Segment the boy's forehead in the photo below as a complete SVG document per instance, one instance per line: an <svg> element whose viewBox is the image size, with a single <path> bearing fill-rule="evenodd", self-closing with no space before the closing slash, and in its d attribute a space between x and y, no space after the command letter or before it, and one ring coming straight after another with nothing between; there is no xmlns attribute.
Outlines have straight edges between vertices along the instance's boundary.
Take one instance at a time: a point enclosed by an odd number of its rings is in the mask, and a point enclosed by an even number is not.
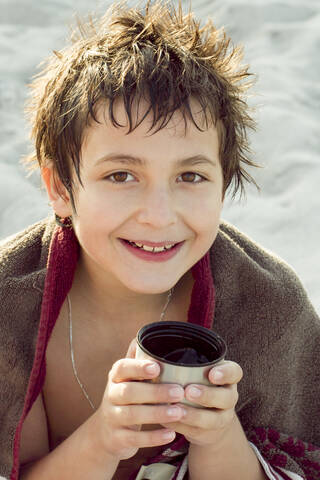
<svg viewBox="0 0 320 480"><path fill-rule="evenodd" d="M109 102L105 100L99 102L95 108L95 117L98 122L91 118L88 126L84 132L84 140L95 129L102 125L107 129L121 136L132 133L137 129L141 135L142 130L148 136L154 134L159 128L162 122L163 118L159 118L157 123L153 126L153 119L154 115L152 110L150 110L150 103L145 99L133 100L130 110L132 123L134 127L138 125L132 132L128 133L130 125L129 117L122 98L117 98L113 104L113 115L118 125L114 125L111 119ZM191 96L189 100L192 114L197 126L193 122L185 110L184 114L182 109L177 109L170 117L169 123L165 122L165 126L166 130L174 135L181 136L185 136L188 130L193 129L198 129L206 130L213 126L209 115L205 115L198 101Z"/></svg>
<svg viewBox="0 0 320 480"><path fill-rule="evenodd" d="M81 149L81 168L89 168L104 164L106 160L114 159L135 158L145 164L158 159L160 163L164 161L163 153L166 152L165 158L168 165L179 160L198 157L208 157L215 163L219 163L219 137L217 127L204 125L203 114L195 101L190 102L193 115L203 129L197 127L188 117L185 121L181 111L175 111L168 124L162 128L157 130L158 125L153 129L149 130L152 125L152 113L148 114L137 128L128 133L128 119L123 101L119 100L115 106L114 113L115 119L122 127L113 126L110 116L109 105L105 102L100 102L95 112L96 121L92 119L91 123L86 132ZM144 102L136 106L135 116L133 120L141 120L149 107L148 103Z"/></svg>

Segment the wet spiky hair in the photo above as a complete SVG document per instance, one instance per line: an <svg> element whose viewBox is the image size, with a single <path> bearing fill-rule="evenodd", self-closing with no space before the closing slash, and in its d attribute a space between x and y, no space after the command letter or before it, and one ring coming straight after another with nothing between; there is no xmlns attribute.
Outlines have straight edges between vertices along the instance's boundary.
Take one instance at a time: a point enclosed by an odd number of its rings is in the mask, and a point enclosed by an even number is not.
<svg viewBox="0 0 320 480"><path fill-rule="evenodd" d="M252 82L248 67L241 65L242 48L232 46L231 41L223 30L217 30L209 20L202 27L190 11L184 15L181 4L176 8L170 4L158 0L153 4L148 3L143 7L130 8L123 2L115 4L98 22L78 23L77 36L73 35L70 46L52 55L31 85L31 96L27 108L30 117L35 150L27 159L30 163L42 166L49 162L53 163L57 175L72 196L72 173L74 169L80 180L80 151L85 129L95 117L97 104L105 100L109 119L115 127L121 127L114 115L114 102L120 98L124 103L128 119L128 134L150 113L153 119L152 127L157 130L165 127L175 111L180 110L185 121L190 120L200 129L191 113L190 98L195 98L200 105L207 126L213 123L219 125L220 157L224 179L224 192L233 183L233 193L244 190L244 180L255 182L245 168L256 164L250 160L247 134L248 128L254 128L254 122L250 115L245 95ZM136 118L133 112L133 102L148 98L149 109L143 118Z"/></svg>

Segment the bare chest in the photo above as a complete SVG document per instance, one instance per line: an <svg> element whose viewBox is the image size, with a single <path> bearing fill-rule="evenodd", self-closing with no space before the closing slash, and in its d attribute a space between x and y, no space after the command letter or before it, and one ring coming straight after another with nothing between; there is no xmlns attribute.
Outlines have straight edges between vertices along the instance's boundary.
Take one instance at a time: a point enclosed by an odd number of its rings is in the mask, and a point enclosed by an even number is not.
<svg viewBox="0 0 320 480"><path fill-rule="evenodd" d="M46 376L42 394L47 417L47 421L50 450L52 450L67 438L89 418L93 411L80 386L73 371L68 330L63 318L58 320L49 342L46 354ZM87 348L82 348L81 352L76 348L77 342L74 342L74 357L79 378L90 398L96 408L100 405L107 384L108 374L114 362L125 355L129 344L132 338L123 331L121 340L112 338L106 342L102 352L101 345L89 349L89 338ZM162 448L154 448L140 449L133 458L121 462L112 480L127 480L132 472L137 469L149 458L157 454Z"/></svg>
<svg viewBox="0 0 320 480"><path fill-rule="evenodd" d="M46 377L42 393L47 417L49 444L51 450L67 438L91 416L93 411L77 380L72 366L67 308L65 304L54 328L48 346L46 354ZM78 376L96 409L100 404L107 385L108 375L115 361L125 357L131 340L136 336L137 331L143 324L156 320L158 316L148 315L141 325L130 323L117 325L110 322L106 323L103 331L95 331L95 329L78 328L73 331L73 352ZM166 320L186 321L191 295L193 280L190 274L180 289L176 288L175 295L166 316ZM112 480L127 480L132 472L137 469L149 458L154 456L161 451L162 447L140 449L133 458L121 462ZM79 308L75 318L81 316L81 308ZM148 427L143 425L143 429Z"/></svg>

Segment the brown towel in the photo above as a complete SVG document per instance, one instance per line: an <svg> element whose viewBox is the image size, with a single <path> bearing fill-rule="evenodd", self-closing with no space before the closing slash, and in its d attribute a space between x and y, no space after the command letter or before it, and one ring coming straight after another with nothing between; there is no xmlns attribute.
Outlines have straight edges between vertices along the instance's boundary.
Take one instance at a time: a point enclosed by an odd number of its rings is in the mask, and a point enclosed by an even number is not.
<svg viewBox="0 0 320 480"><path fill-rule="evenodd" d="M309 479L320 479L320 449L306 446L302 457L301 450L292 447L298 444L290 437L298 437L300 441L320 445L319 407L320 381L319 375L320 359L319 351L320 322L294 272L283 262L268 253L227 224L222 223L218 236L210 251L212 271L216 292L216 300L213 327L228 343L228 357L240 363L244 371L244 378L239 386L240 396L237 412L248 435L260 448L273 465L284 466ZM25 414L27 399L31 405L35 398L29 390L30 399L25 398L32 372L38 372L37 385L40 390L46 373L43 367L45 350L36 354L37 334L39 342L46 345L50 328L45 331L39 330L40 314L50 240L54 229L53 220L39 222L0 247L0 474L13 480L18 476L18 468L16 464L19 445L19 434L15 437L19 423ZM197 297L193 295L190 311L199 307L210 309L210 291L205 275L202 279L203 288Z"/></svg>

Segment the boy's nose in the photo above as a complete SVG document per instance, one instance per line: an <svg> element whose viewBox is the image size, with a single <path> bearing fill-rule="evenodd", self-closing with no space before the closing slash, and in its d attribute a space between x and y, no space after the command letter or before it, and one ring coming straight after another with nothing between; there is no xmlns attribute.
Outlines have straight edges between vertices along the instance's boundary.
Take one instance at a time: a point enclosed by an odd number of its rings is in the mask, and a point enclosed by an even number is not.
<svg viewBox="0 0 320 480"><path fill-rule="evenodd" d="M177 215L172 194L168 189L164 188L155 188L151 189L142 196L138 213L136 218L139 223L152 225L157 228L162 228L177 222Z"/></svg>

